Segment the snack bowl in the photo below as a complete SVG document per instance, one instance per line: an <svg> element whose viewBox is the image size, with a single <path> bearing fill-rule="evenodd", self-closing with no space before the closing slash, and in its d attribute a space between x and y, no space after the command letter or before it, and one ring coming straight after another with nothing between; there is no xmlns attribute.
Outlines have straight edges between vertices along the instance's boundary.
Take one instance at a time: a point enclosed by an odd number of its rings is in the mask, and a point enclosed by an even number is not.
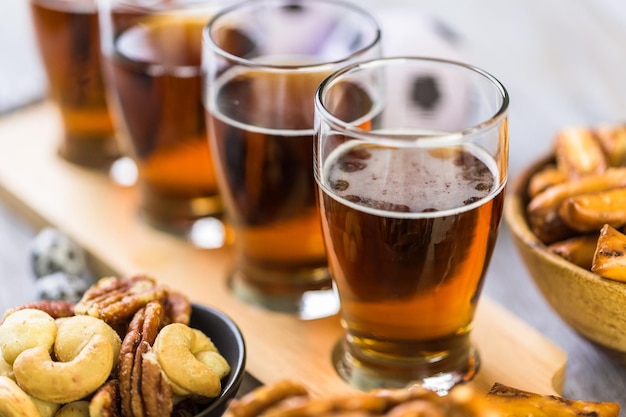
<svg viewBox="0 0 626 417"><path fill-rule="evenodd" d="M222 390L220 396L212 400L196 417L213 417L222 416L229 403L237 394L245 374L246 354L245 341L239 328L231 318L222 312L213 308L193 303L190 326L200 330L210 337L220 353L230 365L231 371L222 381Z"/></svg>
<svg viewBox="0 0 626 417"><path fill-rule="evenodd" d="M505 222L511 233L512 239L526 269L539 290L552 308L566 323L580 335L598 347L619 364L626 365L626 283L607 279L579 266L548 250L547 246L533 233L529 224L526 209L529 199L527 192L528 185L533 174L554 160L554 155L549 155L534 162L515 179L505 202L504 213Z"/></svg>

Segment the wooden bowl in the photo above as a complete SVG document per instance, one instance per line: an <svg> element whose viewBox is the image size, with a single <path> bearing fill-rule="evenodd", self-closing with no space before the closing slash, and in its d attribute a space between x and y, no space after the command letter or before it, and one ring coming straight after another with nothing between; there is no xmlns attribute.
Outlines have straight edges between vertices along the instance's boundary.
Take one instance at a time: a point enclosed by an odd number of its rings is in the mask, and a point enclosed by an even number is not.
<svg viewBox="0 0 626 417"><path fill-rule="evenodd" d="M533 174L552 160L554 156L548 156L538 161L522 173L514 182L505 202L504 217L516 247L527 270L542 294L554 310L568 325L585 338L602 349L619 364L626 365L626 284L604 278L588 270L582 268L547 250L546 246L535 236L529 227L526 214L526 207L529 200L526 192L529 181Z"/></svg>

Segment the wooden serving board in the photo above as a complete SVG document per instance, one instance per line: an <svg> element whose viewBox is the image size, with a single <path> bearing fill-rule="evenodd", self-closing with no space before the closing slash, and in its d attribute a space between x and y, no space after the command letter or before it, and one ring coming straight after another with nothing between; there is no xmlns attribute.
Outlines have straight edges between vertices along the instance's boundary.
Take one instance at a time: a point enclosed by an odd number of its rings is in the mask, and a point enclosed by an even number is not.
<svg viewBox="0 0 626 417"><path fill-rule="evenodd" d="M284 378L299 380L310 386L313 394L328 394L352 390L336 375L330 360L331 349L342 334L338 316L309 321L300 321L288 315L263 311L242 303L233 297L226 286L225 277L232 257L229 249L204 250L193 247L185 241L153 229L137 218L138 193L134 187L124 187L114 184L106 174L87 170L61 160L55 153L61 127L54 107L48 103L41 103L0 119L0 199L19 211L36 228L51 224L74 239L88 251L95 272L101 276L109 274L129 275L139 273L146 273L190 296L193 301L218 308L232 317L242 330L247 344L247 371L265 384ZM566 362L566 354L536 331L488 298L483 296L479 307L473 334L482 358L481 369L474 383L482 390L488 390L495 381L522 389L547 394L560 394L562 389Z"/></svg>

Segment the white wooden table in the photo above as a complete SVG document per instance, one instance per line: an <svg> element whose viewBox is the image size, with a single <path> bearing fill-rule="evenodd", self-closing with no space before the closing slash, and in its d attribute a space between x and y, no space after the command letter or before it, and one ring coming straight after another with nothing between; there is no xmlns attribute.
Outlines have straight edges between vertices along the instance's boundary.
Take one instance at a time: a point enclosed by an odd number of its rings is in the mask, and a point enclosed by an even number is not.
<svg viewBox="0 0 626 417"><path fill-rule="evenodd" d="M510 120L511 156L511 176L515 177L523 167L549 150L553 135L558 128L574 124L623 121L626 113L626 4L615 0L476 0L464 2L456 0L367 0L366 4L389 15L402 6L401 19L423 24L425 16L432 16L453 32L458 47L466 61L484 68L500 79L507 87L511 96ZM564 391L567 397L591 400L619 401L624 409L622 415L626 415L626 369L618 367L572 331L552 312L534 286L523 266L504 227L500 236L489 273L485 290L487 294L552 340L567 352L568 362ZM0 310L32 298L32 279L28 264L27 247L35 229L15 213L0 205ZM25 35L23 50L7 40L7 33L27 33L26 22L11 17L21 15L24 0L3 0L0 4L0 108L3 101L2 94L8 90L3 70L13 58L22 65L21 77L31 71L33 83L41 73L29 52L30 40ZM394 47L416 53L432 54L432 50L419 39L394 33Z"/></svg>

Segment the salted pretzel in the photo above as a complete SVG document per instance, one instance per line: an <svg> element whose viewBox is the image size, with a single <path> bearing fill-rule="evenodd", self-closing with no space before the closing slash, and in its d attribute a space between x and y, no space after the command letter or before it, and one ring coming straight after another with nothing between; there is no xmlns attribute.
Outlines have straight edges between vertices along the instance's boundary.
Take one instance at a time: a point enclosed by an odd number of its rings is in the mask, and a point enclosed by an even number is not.
<svg viewBox="0 0 626 417"><path fill-rule="evenodd" d="M415 386L405 389L381 389L365 392L317 397L312 397L305 386L297 382L289 380L282 380L272 384L261 386L240 398L231 401L224 417L528 417L578 417L583 416L606 417L619 417L620 405L614 402L595 402L569 399L552 395L543 395L521 390L498 383L494 384L487 394L480 393L469 385L461 385L454 388L445 396L441 396L420 386Z"/></svg>
<svg viewBox="0 0 626 417"><path fill-rule="evenodd" d="M549 251L581 267L608 279L626 281L626 269L618 239L626 230L626 125L621 123L570 127L559 130L554 137L554 157L545 160L545 164L529 176L526 191L527 204L526 213L530 229ZM611 249L606 250L607 239L610 243ZM606 236L610 231L611 239Z"/></svg>
<svg viewBox="0 0 626 417"><path fill-rule="evenodd" d="M405 389L385 389L322 397L312 397L304 385L290 380L282 380L273 384L262 386L229 404L225 417L315 417L322 416L345 417L458 417L496 417L500 415L488 407L484 396L478 394L468 386L463 386L451 391L449 395L442 397L434 392L418 386Z"/></svg>
<svg viewBox="0 0 626 417"><path fill-rule="evenodd" d="M543 395L522 390L498 383L494 383L487 396L488 402L504 416L565 417L578 417L582 416L605 417L619 417L620 405L614 402L599 402L578 400L574 400L552 395Z"/></svg>

